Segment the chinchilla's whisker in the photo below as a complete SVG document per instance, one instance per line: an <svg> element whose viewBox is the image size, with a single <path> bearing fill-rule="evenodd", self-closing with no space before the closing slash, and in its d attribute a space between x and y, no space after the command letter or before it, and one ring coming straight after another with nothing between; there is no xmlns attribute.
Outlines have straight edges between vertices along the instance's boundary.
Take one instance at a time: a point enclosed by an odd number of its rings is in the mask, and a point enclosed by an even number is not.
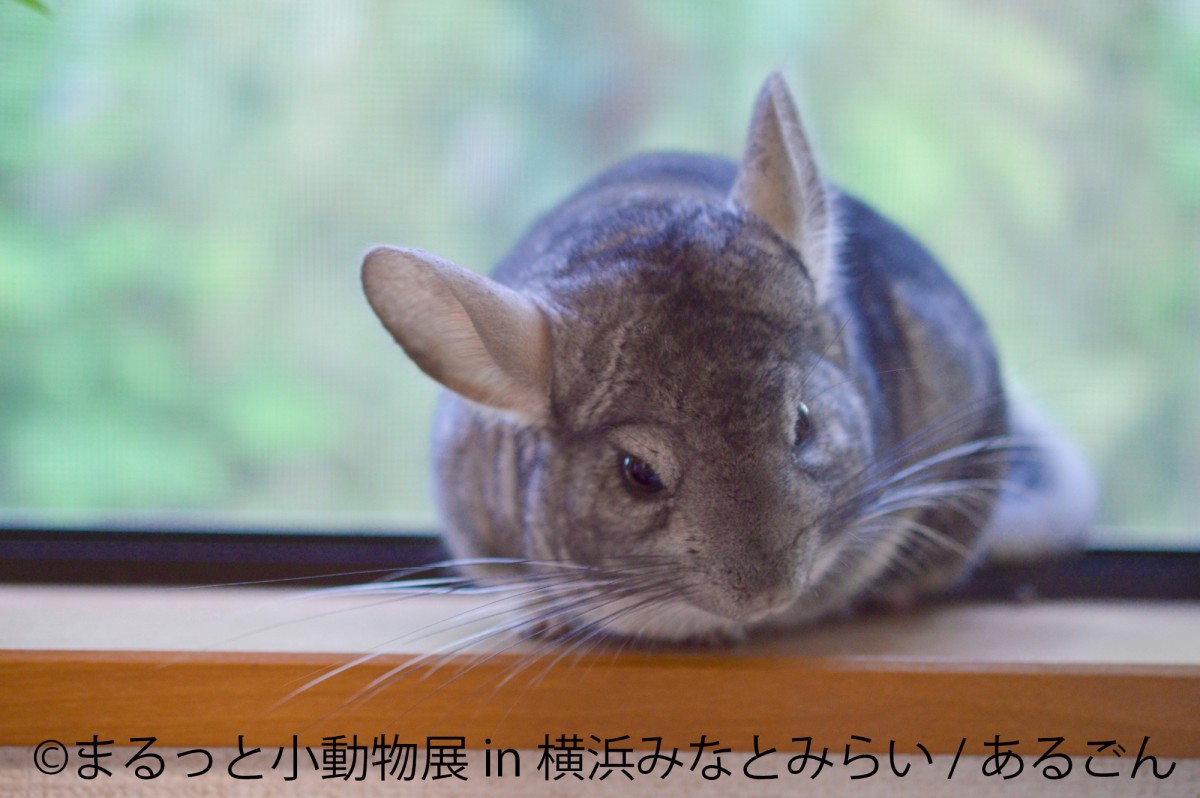
<svg viewBox="0 0 1200 798"><path fill-rule="evenodd" d="M482 593L493 592L501 588L477 586L469 577L457 576L441 578L416 579L399 582L377 582L345 587L329 588L308 592L294 598L303 600L318 597L353 595L379 595L384 597L377 601L335 609L302 619L283 622L259 629L247 634L256 634L293 624L383 605L403 599L454 593L478 592ZM383 645L390 645L409 639L411 635L427 630L436 624L431 624L410 634L391 639ZM440 563L433 566L415 567L409 570L414 573L427 571L432 567L448 567L452 563ZM502 560L506 564L517 564L518 560ZM498 561L488 561L492 565Z"/></svg>
<svg viewBox="0 0 1200 798"><path fill-rule="evenodd" d="M481 605L450 616L417 630L408 637L431 629L438 632L446 632L478 622L481 618L494 617L502 617L516 611L532 601L551 600L545 596L547 588L561 590L563 584L548 575L535 575L533 579L514 581L500 592L500 597Z"/></svg>
<svg viewBox="0 0 1200 798"><path fill-rule="evenodd" d="M449 662L452 658L466 656L472 646L491 640L520 629L521 621L517 620L490 627L411 658L379 675L363 686L343 704L343 708L371 700L396 681L409 673L422 670L420 681L424 682ZM433 691L428 692L411 707L408 712L462 675L482 663L521 644L522 640L517 638L502 648L477 654L469 666Z"/></svg>
<svg viewBox="0 0 1200 798"><path fill-rule="evenodd" d="M1011 462L1012 453L1024 450L1026 443L1013 436L996 436L959 444L923 457L885 475L876 477L866 473L857 474L857 485L849 485L850 491L840 500L848 506L877 504L888 498L889 491L894 492L915 483L929 485L946 484L947 480L941 477L941 470L957 468L961 464L970 464L976 467L1001 467ZM949 480L958 489L982 486L964 484L961 480ZM1002 478L992 480L989 489L997 489L1003 482Z"/></svg>
<svg viewBox="0 0 1200 798"><path fill-rule="evenodd" d="M254 629L222 640L209 646L209 650L223 647L235 642L292 626L310 623L316 620L364 610L393 603L399 598L413 598L450 592L442 589L427 589L415 590L403 596L397 596L397 588L393 588L385 598L364 603L357 603L321 612L308 614L301 617L260 626ZM321 594L318 593L307 593L302 596L288 597L284 601L293 601L304 598L311 599Z"/></svg>
<svg viewBox="0 0 1200 798"><path fill-rule="evenodd" d="M468 569L483 567L493 568L502 567L514 571L514 579L527 577L537 569L547 570L556 569L569 572L584 570L586 566L567 561L543 560L524 558L465 558L445 561L407 569L405 573L422 573L432 570L443 570L452 569L459 573L445 579L449 581L459 580L466 584L475 582ZM391 585L407 586L415 581L402 576L395 579L378 581L361 585L350 586L348 590L384 590ZM496 577L492 574L488 581L495 581ZM335 591L339 588L330 588Z"/></svg>
<svg viewBox="0 0 1200 798"><path fill-rule="evenodd" d="M895 472L895 479L902 479L909 475L937 467L966 461L975 462L994 462L1005 463L1010 461L1014 452L1022 450L1032 445L1013 436L997 436L975 440L954 446L924 457Z"/></svg>
<svg viewBox="0 0 1200 798"><path fill-rule="evenodd" d="M830 351L836 343L840 342L844 331L851 320L848 315L839 324L834 334L826 344L824 348L816 360L818 366L826 360ZM800 392L802 396L809 380L817 370L815 367L806 371L801 381L800 388Z"/></svg>
<svg viewBox="0 0 1200 798"><path fill-rule="evenodd" d="M311 688L385 653L387 648L402 642L419 639L430 634L449 631L476 623L480 620L489 617L486 613L494 615L506 614L501 605L507 602L517 603L521 601L524 593L519 591L504 595L483 605L459 612L396 637L378 645L370 653L344 664L332 667L317 677L313 678L280 700L277 705L281 705ZM466 639L454 641L440 649L422 655L408 665L414 667L432 654L448 651L453 654L457 645L459 653L477 637L482 640L490 633L498 634L508 630L507 626L490 629ZM526 593L536 593L537 587L527 587ZM519 624L512 624L511 629L519 628ZM517 586L525 586L524 582L518 582Z"/></svg>
<svg viewBox="0 0 1200 798"><path fill-rule="evenodd" d="M948 550L965 557L969 557L971 552L969 548L927 525L915 520L907 520L902 526L908 533L914 533L917 539L933 545L936 550ZM910 535L909 540L914 539Z"/></svg>
<svg viewBox="0 0 1200 798"><path fill-rule="evenodd" d="M424 654L375 679L363 689L370 690L392 679L402 671L411 670L437 657L444 657L463 652L473 645L508 632L520 631L528 626L529 622L527 618L519 616L513 620L454 641ZM522 602L528 604L531 598L534 602L545 601L552 607L562 608L562 597L567 589L576 593L595 590L594 582L584 581L582 589L579 584L566 584L542 576L542 584L532 587L517 581L516 586L528 589L504 597L503 601L514 601L519 607ZM432 671L422 676L427 679Z"/></svg>
<svg viewBox="0 0 1200 798"><path fill-rule="evenodd" d="M877 546L866 546L861 549L862 564L874 571L881 573L907 568L903 545L909 534L903 524L893 523L880 526L874 533L874 537L883 541L887 541L895 546L894 551L887 551ZM847 568L851 567L848 562Z"/></svg>
<svg viewBox="0 0 1200 798"><path fill-rule="evenodd" d="M908 573L915 576L923 571L927 565L927 554L921 554L927 550L937 552L952 550L964 556L969 556L970 550L927 525L911 519L903 519L888 531L897 538L900 545L887 557L875 553L876 564L883 572L895 574Z"/></svg>
<svg viewBox="0 0 1200 798"><path fill-rule="evenodd" d="M292 600L302 600L316 598L373 595L402 592L411 595L437 595L463 592L480 589L468 577L460 576L409 580L365 583L361 584L318 589L294 596Z"/></svg>
<svg viewBox="0 0 1200 798"><path fill-rule="evenodd" d="M414 640L441 631L452 630L475 622L479 619L471 618L480 608L473 608L426 625L378 644L370 651L348 662L336 666L332 666L319 675L310 679L305 683L278 701L274 708L319 685L389 652L387 649L399 643ZM440 649L422 654L409 663L414 666ZM456 645L461 645L463 641L457 639L443 648L451 648ZM455 620L458 622L447 627L445 625L447 620ZM480 635L496 631L493 627ZM507 598L489 603L489 605L512 598Z"/></svg>
<svg viewBox="0 0 1200 798"><path fill-rule="evenodd" d="M340 674L360 665L365 664L386 653L380 650L374 650L356 657L351 661L338 666L332 666L325 669L316 676L310 678L302 685L293 690L278 700L268 708L268 711L275 711L290 701Z"/></svg>
<svg viewBox="0 0 1200 798"><path fill-rule="evenodd" d="M604 641L612 639L607 627L614 621L624 616L657 606L661 597L647 597L637 603L610 611L598 617L586 619L572 628L564 635L556 639L560 649L554 657L544 664L538 673L530 680L530 684L538 683L567 656L577 659ZM539 660L532 660L528 662L519 663L499 684L504 684ZM629 636L620 636L620 640L629 641Z"/></svg>
<svg viewBox="0 0 1200 798"><path fill-rule="evenodd" d="M418 704L439 690L443 690L472 669L521 644L523 640L514 640L506 646L481 655L466 668L443 682L437 689L422 697ZM373 680L370 691L366 691L354 699L360 701L372 697L392 683L412 666L416 666L415 662L408 662L407 666L394 668L383 676ZM531 655L516 661L517 672L511 672L496 685L498 686L506 683L525 667L539 660L539 655ZM518 619L506 625L503 631L513 631L525 628L531 623L536 623L541 617ZM597 641L603 636L598 633L602 630L602 622L586 623L586 628L594 630L599 634L583 636L582 641L592 640ZM547 667L552 667L573 649L577 649L580 643L576 642L564 650ZM559 605L550 605L554 613L565 613L564 608ZM496 630L488 630L480 634L485 637L501 634ZM437 666L422 675L422 681L430 676L441 666ZM410 712L412 706L406 712Z"/></svg>
<svg viewBox="0 0 1200 798"><path fill-rule="evenodd" d="M818 391L812 394L805 395L802 390L801 395L806 402L814 402L826 394L850 384L855 381L851 378L847 377L824 386ZM915 370L912 366L902 368L888 369L875 372L879 376L910 372Z"/></svg>
<svg viewBox="0 0 1200 798"><path fill-rule="evenodd" d="M488 581L483 583L469 577L445 578L376 583L319 591L315 595L321 596L328 595L357 594L393 595L400 598L415 596L455 594L488 595L510 591L515 587L529 587L544 581L561 582L565 579L578 578L579 566L573 564L536 561L525 561L521 564L535 564L541 566L559 566L570 570L566 573L546 573L535 571L520 572L501 579L493 575L488 577Z"/></svg>
<svg viewBox="0 0 1200 798"><path fill-rule="evenodd" d="M893 506L874 511L865 516L864 520L880 520L893 519L894 523L902 524L916 523L903 517L902 513L926 511L948 511L957 513L968 519L971 523L982 525L986 520L981 509L987 506L987 499L981 496L965 497L961 495L949 497L934 495L925 497L912 497L909 501L897 503Z"/></svg>
<svg viewBox="0 0 1200 798"><path fill-rule="evenodd" d="M872 466L886 470L892 470L897 464L913 458L919 459L921 453L941 448L947 441L959 437L963 430L978 423L986 414L995 409L1002 400L997 397L988 397L977 401L964 404L904 438L894 443L889 452L879 453ZM988 440L987 437L975 440Z"/></svg>
<svg viewBox="0 0 1200 798"><path fill-rule="evenodd" d="M249 639L292 626L309 623L315 620L358 611L387 604L396 600L396 596L392 595L385 599L366 603L358 603L256 627L250 630L219 640L204 647L203 651L217 650L241 640ZM363 585L331 588L321 588L279 598L283 602L310 600L327 596L337 596L345 594L359 594L372 592L371 588L385 583L367 583ZM402 597L408 598L452 591L447 589L424 588L420 590L413 590ZM467 580L461 577L447 577L445 581L467 584ZM387 584L388 590L380 592L396 593L398 589L395 584ZM420 582L413 581L402 585L414 585ZM414 573L424 568L413 568Z"/></svg>
<svg viewBox="0 0 1200 798"><path fill-rule="evenodd" d="M422 681L429 678L456 652L461 652L471 645L511 631L520 631L545 620L544 614L531 617L520 617L498 628L492 628L440 650L428 653L397 667L375 679L369 684L352 700L356 701L369 699L407 672L421 666L425 661L437 656L442 656L442 663L425 670L421 677ZM468 667L439 686L437 690L443 689L470 670L522 644L525 640L515 639L506 646L482 654ZM552 617L574 611L578 608L560 603L549 603L548 607ZM587 591L576 603L586 608L596 595L595 591ZM536 655L517 660L518 672L522 663L529 663L537 660ZM603 629L603 622L588 622L588 627L599 631ZM514 674L508 674L497 686L510 680ZM555 663L564 656L565 652L555 659ZM572 586L573 590L579 591L579 586Z"/></svg>
<svg viewBox="0 0 1200 798"><path fill-rule="evenodd" d="M556 622L559 618L574 619L582 615L581 611L626 597L640 595L663 580L661 576L656 576L646 568L635 574L637 578L632 580L629 574L619 574L607 575L603 578L586 581L565 590L560 587L547 593L545 607L538 605L531 607L535 612L531 617L547 622ZM670 570L662 569L660 573L670 578Z"/></svg>
<svg viewBox="0 0 1200 798"><path fill-rule="evenodd" d="M324 572L317 574L256 580L250 580L222 583L207 583L200 585L166 586L162 589L172 591L189 591L216 588L248 587L274 585L283 585L333 579L366 576L377 574L415 573L428 570L433 566L416 566L409 568L398 569L394 567L363 569L335 572Z"/></svg>
<svg viewBox="0 0 1200 798"><path fill-rule="evenodd" d="M957 502L972 500L989 501L1000 489L1000 483L992 480L980 479L957 479L928 484L921 484L894 489L884 494L880 498L864 515L868 517L878 514L885 514L906 510L939 509Z"/></svg>
<svg viewBox="0 0 1200 798"><path fill-rule="evenodd" d="M604 638L604 632L615 619L643 611L647 608L658 606L663 600L680 594L678 579L672 578L665 580L658 580L648 583L633 583L619 587L616 596L603 596L604 604L595 607L606 611L598 616L585 613L574 613L571 619L578 623L559 640L569 640L577 637L581 643L590 640L594 643ZM625 599L633 599L632 603L627 603ZM560 610L555 607L555 613L559 614Z"/></svg>
<svg viewBox="0 0 1200 798"><path fill-rule="evenodd" d="M571 602L548 603L546 607L538 607L526 617L528 628L535 630L565 627L567 631L553 639L563 650L546 667L551 668L564 657L585 647L590 647L608 637L607 628L618 617L654 606L664 598L678 594L677 579L668 569L637 569L626 565L626 573L603 593L592 589L577 590ZM514 663L509 674L502 682L506 682L530 664L531 660ZM650 570L660 570L664 577L648 578ZM594 609L609 608L602 614L596 617ZM629 598L636 599L631 605L624 600Z"/></svg>
<svg viewBox="0 0 1200 798"><path fill-rule="evenodd" d="M994 458L998 464L1003 464L1004 458L1014 448L1015 442L1010 436L992 436L945 447L942 440L923 443L921 447L898 447L898 451L890 456L882 456L864 470L864 474L873 477L883 476L888 479L898 479L910 474L925 472L937 467L950 466L969 461L975 462L982 458Z"/></svg>
<svg viewBox="0 0 1200 798"><path fill-rule="evenodd" d="M393 592L407 588L406 598L467 589L471 582L464 576L449 576L440 579L410 580L401 583L391 582L371 582L348 586L318 588L273 598L283 603L308 600L330 596L358 595L376 592ZM366 603L357 603L295 618L262 625L211 643L197 650L204 651L218 650L242 640L249 639L282 629L308 623L320 619L376 607L395 600L392 596L384 600ZM393 567L378 569L367 569L289 578L191 586L183 589L216 588L276 584L371 574L414 574L452 567L452 563L445 562L416 566L399 570ZM440 583L445 587L434 587Z"/></svg>
<svg viewBox="0 0 1200 798"><path fill-rule="evenodd" d="M501 684L507 683L521 673L527 670L537 662L545 659L544 653L550 645L543 645L537 654L516 660L508 670ZM583 645L594 645L607 636L599 626L589 624L586 632L579 638L566 641L566 649L577 651ZM529 690L540 684L553 667L566 655L565 651L552 662L547 664L536 674L525 682L522 692ZM520 704L520 694L509 705L505 712L504 721ZM624 636L620 649L630 639Z"/></svg>
<svg viewBox="0 0 1200 798"><path fill-rule="evenodd" d="M520 558L470 558L468 559L446 560L399 568L393 567L363 569L298 576L224 583L207 583L203 585L192 585L164 588L170 590L190 590L299 583L340 578L374 575L382 575L378 581L347 586L351 588L380 583L403 580L409 575L439 570L450 570L473 565L517 565L538 562ZM541 565L558 565L565 568L574 567L572 563L539 562ZM336 590L340 587L319 588L316 590Z"/></svg>
<svg viewBox="0 0 1200 798"><path fill-rule="evenodd" d="M875 504L878 505L897 500L902 500L910 496L952 496L964 491L975 492L981 490L996 491L1003 484L1002 480L985 477L954 477L945 479L915 480L905 480L886 483L883 490L878 492Z"/></svg>

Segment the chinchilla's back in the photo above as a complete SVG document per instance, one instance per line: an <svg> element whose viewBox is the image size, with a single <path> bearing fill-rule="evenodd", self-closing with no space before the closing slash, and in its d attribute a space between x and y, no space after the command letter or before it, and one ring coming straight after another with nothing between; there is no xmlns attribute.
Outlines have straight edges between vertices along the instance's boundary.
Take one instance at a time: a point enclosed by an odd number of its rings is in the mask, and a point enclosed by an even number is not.
<svg viewBox="0 0 1200 798"><path fill-rule="evenodd" d="M725 159L682 153L653 153L631 158L611 168L587 183L566 200L536 221L513 248L497 265L491 276L504 284L516 285L553 278L555 271L571 260L569 253L585 248L600 250L610 247L616 239L629 234L625 226L629 219L650 204L660 207L701 202L720 203L727 196L736 176L736 164ZM556 250L563 254L556 258L553 254Z"/></svg>

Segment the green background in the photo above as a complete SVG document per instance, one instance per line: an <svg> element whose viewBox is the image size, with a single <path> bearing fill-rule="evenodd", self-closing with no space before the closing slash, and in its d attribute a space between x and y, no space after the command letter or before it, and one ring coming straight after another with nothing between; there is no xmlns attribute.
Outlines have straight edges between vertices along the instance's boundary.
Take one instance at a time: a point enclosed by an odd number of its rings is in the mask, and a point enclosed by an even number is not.
<svg viewBox="0 0 1200 798"><path fill-rule="evenodd" d="M1200 3L1087 1L990 3L950 0L815 2L233 2L229 0L63 0L46 16L15 2L0 5L0 521L89 524L141 516L324 528L432 526L426 446L434 390L380 329L361 296L357 272L362 251L378 242L418 246L485 271L533 218L602 167L639 150L669 148L737 155L754 95L769 70L786 70L829 176L917 233L963 283L993 327L1007 366L1084 445L1104 479L1104 529L1145 542L1195 543L1200 516Z"/></svg>

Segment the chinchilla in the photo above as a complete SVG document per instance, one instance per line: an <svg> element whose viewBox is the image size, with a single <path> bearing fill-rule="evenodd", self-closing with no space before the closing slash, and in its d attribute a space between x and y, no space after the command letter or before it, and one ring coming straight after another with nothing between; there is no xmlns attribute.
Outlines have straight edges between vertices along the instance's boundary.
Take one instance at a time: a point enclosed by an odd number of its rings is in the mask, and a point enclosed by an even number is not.
<svg viewBox="0 0 1200 798"><path fill-rule="evenodd" d="M388 331L422 370L445 386L433 426L436 496L449 548L478 581L524 585L521 629L666 640L728 639L752 629L800 624L875 599L891 601L953 586L989 551L1018 556L1062 549L1078 541L1090 524L1096 494L1089 469L1075 448L1028 407L1007 398L990 334L966 298L921 245L866 204L829 184L818 167L783 78L773 73L757 97L742 161L668 152L635 157L598 176L536 222L488 278L418 249L375 248L362 263L366 296Z"/></svg>

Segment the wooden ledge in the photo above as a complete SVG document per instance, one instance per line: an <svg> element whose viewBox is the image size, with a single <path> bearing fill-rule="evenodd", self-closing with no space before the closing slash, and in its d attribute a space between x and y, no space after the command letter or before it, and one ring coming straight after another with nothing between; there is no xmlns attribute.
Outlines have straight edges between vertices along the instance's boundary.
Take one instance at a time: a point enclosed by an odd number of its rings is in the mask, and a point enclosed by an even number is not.
<svg viewBox="0 0 1200 798"><path fill-rule="evenodd" d="M471 747L489 745L527 749L564 734L585 738L658 737L683 747L705 735L737 750L751 750L755 740L785 750L797 736L842 746L854 736L871 739L861 750L916 752L918 743L935 753L987 753L987 741L1063 737L1062 752L1088 755L1090 740L1120 740L1126 749L1150 736L1155 755L1200 758L1200 606L1195 604L1061 603L938 607L902 616L865 618L727 650L544 652L505 639L478 653L421 657L465 633L465 628L433 633L429 625L483 611L488 599L480 597L422 597L371 605L371 599L323 597L303 602L277 592L8 587L0 592L0 745L32 745L49 738L67 741L155 736L160 745L236 746L239 734L255 745L315 744L335 734L368 741L382 734L422 744L427 736L463 736ZM357 654L418 629L427 629L340 673Z"/></svg>

